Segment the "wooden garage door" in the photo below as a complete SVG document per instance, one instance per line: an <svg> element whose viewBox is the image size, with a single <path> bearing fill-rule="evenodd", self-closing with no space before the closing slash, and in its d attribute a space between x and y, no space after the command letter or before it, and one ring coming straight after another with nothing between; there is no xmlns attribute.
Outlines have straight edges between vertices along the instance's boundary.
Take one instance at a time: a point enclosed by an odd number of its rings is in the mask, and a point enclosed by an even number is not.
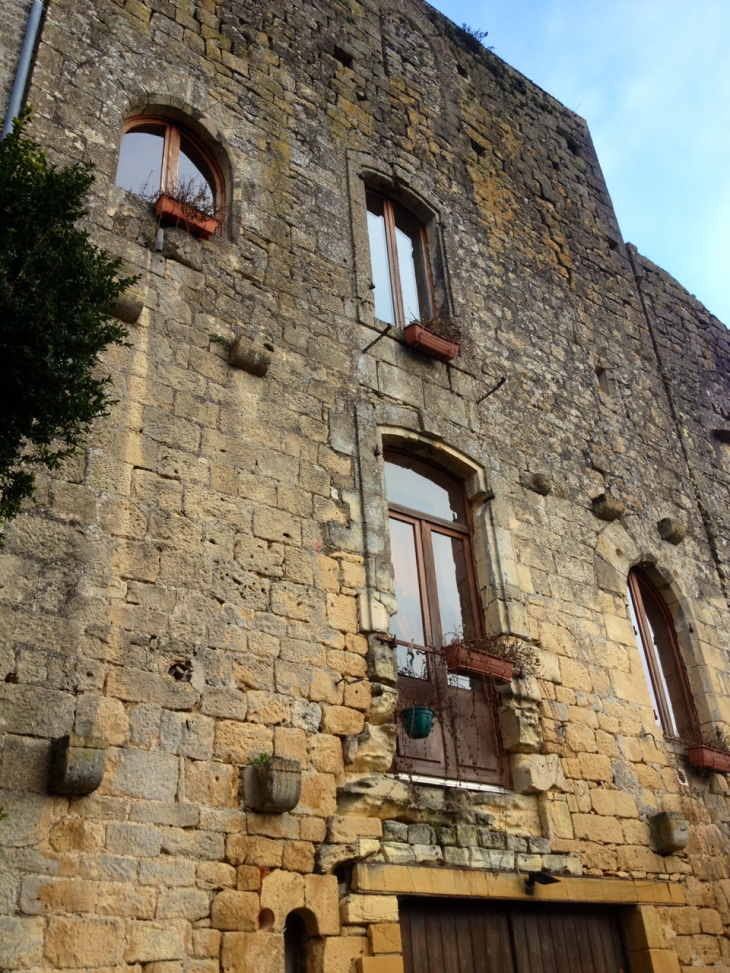
<svg viewBox="0 0 730 973"><path fill-rule="evenodd" d="M557 909L545 906L511 906L448 900L405 900L400 908L405 973L628 973L616 914L605 911Z"/></svg>

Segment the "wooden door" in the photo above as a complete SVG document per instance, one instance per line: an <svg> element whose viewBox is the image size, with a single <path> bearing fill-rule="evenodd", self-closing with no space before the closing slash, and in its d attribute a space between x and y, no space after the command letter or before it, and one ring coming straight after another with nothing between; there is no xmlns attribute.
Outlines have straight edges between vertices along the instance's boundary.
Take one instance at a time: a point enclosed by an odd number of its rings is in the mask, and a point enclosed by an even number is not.
<svg viewBox="0 0 730 973"><path fill-rule="evenodd" d="M507 913L473 908L470 903L454 905L453 901L419 901L412 904L402 903L400 912L405 973L515 973Z"/></svg>
<svg viewBox="0 0 730 973"><path fill-rule="evenodd" d="M612 911L482 903L466 900L403 900L400 911L405 973L628 973L617 914Z"/></svg>

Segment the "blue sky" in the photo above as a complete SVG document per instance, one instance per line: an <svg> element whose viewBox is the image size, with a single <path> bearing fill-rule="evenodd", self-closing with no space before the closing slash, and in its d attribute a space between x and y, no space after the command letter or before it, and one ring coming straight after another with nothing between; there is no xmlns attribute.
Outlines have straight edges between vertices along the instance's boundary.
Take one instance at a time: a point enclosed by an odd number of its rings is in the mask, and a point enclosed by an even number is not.
<svg viewBox="0 0 730 973"><path fill-rule="evenodd" d="M674 276L730 327L730 0L431 0L434 6L457 23L490 31L485 43L494 47L495 53L587 120L625 239Z"/></svg>

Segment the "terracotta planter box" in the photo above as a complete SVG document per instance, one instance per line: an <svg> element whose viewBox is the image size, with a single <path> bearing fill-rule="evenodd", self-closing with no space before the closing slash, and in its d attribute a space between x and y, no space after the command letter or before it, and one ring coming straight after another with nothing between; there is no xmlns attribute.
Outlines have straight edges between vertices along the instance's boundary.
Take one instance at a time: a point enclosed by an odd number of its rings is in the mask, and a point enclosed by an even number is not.
<svg viewBox="0 0 730 973"><path fill-rule="evenodd" d="M156 212L158 218L184 225L188 232L203 239L209 239L216 231L220 222L218 218L207 215L182 204L168 195L163 194L157 199Z"/></svg>
<svg viewBox="0 0 730 973"><path fill-rule="evenodd" d="M509 660L490 655L486 652L470 651L465 646L456 645L444 647L444 653L448 670L457 674L491 676L496 682L509 683L512 678L515 663Z"/></svg>
<svg viewBox="0 0 730 973"><path fill-rule="evenodd" d="M730 753L704 745L688 747L687 754L692 767L711 770L720 773L730 773Z"/></svg>
<svg viewBox="0 0 730 973"><path fill-rule="evenodd" d="M405 326L404 335L408 345L434 358L445 362L453 360L459 353L460 344L445 339L416 323Z"/></svg>

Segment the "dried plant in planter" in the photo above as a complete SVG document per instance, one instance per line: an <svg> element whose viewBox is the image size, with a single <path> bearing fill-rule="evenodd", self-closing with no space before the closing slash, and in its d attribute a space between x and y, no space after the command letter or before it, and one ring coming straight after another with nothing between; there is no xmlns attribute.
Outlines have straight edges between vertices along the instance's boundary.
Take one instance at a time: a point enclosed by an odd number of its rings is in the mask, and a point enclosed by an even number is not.
<svg viewBox="0 0 730 973"><path fill-rule="evenodd" d="M407 344L432 357L445 362L451 361L458 355L461 341L461 333L455 322L445 319L433 317L422 320L414 320L405 327L404 334Z"/></svg>
<svg viewBox="0 0 730 973"><path fill-rule="evenodd" d="M687 753L690 764L695 768L730 774L730 740L724 730L717 727L708 733L699 734L699 741L687 746Z"/></svg>
<svg viewBox="0 0 730 973"><path fill-rule="evenodd" d="M482 674L491 676L498 682L510 682L514 670L516 675L526 676L535 674L535 659L531 646L515 636L500 634L466 637L459 633L454 633L444 645L444 654L450 671L471 674Z"/></svg>
<svg viewBox="0 0 730 973"><path fill-rule="evenodd" d="M419 320L414 319L410 324L416 324L449 342L459 344L462 340L462 334L461 330L454 320L445 318L435 317L431 317L427 319Z"/></svg>
<svg viewBox="0 0 730 973"><path fill-rule="evenodd" d="M178 180L177 185L168 185L158 191L149 191L146 183L137 195L155 205L157 215L160 220L184 226L190 233L208 239L215 233L221 221L210 188L207 183L193 177Z"/></svg>

